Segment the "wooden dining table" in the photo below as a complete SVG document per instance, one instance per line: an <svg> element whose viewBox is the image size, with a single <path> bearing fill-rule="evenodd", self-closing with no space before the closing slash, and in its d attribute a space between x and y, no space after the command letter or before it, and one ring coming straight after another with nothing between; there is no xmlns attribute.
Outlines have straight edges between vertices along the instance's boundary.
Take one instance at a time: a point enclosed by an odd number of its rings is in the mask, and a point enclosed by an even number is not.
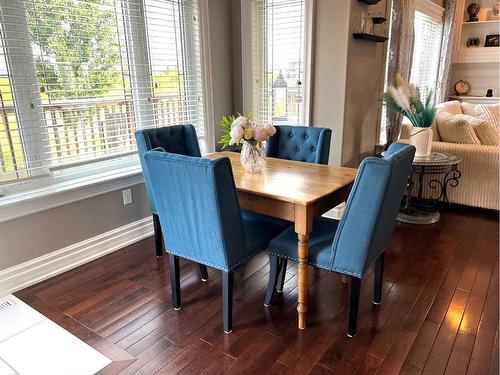
<svg viewBox="0 0 500 375"><path fill-rule="evenodd" d="M240 154L232 152L216 152L203 155L210 159L229 157L241 208L293 222L298 239L297 251L298 255L298 326L301 330L306 328L307 302L309 236L313 228L313 220L346 200L350 191L356 175L356 169L316 164L273 158L266 158L266 165L260 173L253 174L244 171L240 161Z"/></svg>

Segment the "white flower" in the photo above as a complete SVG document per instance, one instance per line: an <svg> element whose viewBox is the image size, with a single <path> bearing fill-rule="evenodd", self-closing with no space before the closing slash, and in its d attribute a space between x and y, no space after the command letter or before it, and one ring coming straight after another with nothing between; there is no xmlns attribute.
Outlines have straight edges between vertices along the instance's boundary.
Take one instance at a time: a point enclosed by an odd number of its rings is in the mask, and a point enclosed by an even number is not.
<svg viewBox="0 0 500 375"><path fill-rule="evenodd" d="M244 132L244 130L242 126L236 125L238 126L233 126L230 132L231 140L232 141L234 140L235 142L233 143L239 143L239 142L243 136Z"/></svg>
<svg viewBox="0 0 500 375"><path fill-rule="evenodd" d="M243 116L240 116L234 120L231 126L231 129L238 127L244 128L246 127L248 123L248 119L247 118Z"/></svg>

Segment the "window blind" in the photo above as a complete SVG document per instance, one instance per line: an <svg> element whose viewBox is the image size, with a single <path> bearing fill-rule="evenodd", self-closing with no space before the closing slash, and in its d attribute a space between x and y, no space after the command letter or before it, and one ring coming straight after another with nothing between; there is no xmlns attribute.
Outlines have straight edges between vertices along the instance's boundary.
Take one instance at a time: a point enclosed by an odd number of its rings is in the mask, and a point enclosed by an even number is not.
<svg viewBox="0 0 500 375"><path fill-rule="evenodd" d="M256 121L278 124L304 124L304 102L303 98L305 46L305 0L253 0L252 7L252 38L253 114Z"/></svg>
<svg viewBox="0 0 500 375"><path fill-rule="evenodd" d="M201 83L197 0L2 0L0 7L1 46L0 55L0 114L2 118L0 122L0 182L15 180L48 174L51 170L125 156L136 152L134 133L136 129L186 123L192 123L203 137L203 101Z"/></svg>
<svg viewBox="0 0 500 375"><path fill-rule="evenodd" d="M414 47L410 82L416 84L420 89L421 96L425 98L431 89L435 93L438 74L440 58L443 27L443 22L424 13L417 11L415 13L415 26Z"/></svg>

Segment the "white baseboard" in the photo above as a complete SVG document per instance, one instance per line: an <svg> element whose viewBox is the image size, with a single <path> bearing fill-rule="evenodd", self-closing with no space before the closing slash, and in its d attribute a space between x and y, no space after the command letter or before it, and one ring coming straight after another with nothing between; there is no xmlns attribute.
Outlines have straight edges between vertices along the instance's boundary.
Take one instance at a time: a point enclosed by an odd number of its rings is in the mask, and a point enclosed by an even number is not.
<svg viewBox="0 0 500 375"><path fill-rule="evenodd" d="M153 234L153 225L151 217L142 219L69 246L23 263L0 271L0 297L12 293L74 268L139 241Z"/></svg>

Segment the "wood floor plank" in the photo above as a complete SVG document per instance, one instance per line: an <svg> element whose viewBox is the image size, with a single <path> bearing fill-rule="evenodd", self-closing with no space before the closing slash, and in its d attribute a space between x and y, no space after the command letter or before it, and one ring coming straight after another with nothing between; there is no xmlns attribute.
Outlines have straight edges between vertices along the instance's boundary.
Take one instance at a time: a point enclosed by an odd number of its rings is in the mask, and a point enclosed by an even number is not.
<svg viewBox="0 0 500 375"><path fill-rule="evenodd" d="M455 375L466 374L468 365L472 351L475 339L475 336L461 331L459 331L454 343L452 351L447 364L445 374L448 375Z"/></svg>

